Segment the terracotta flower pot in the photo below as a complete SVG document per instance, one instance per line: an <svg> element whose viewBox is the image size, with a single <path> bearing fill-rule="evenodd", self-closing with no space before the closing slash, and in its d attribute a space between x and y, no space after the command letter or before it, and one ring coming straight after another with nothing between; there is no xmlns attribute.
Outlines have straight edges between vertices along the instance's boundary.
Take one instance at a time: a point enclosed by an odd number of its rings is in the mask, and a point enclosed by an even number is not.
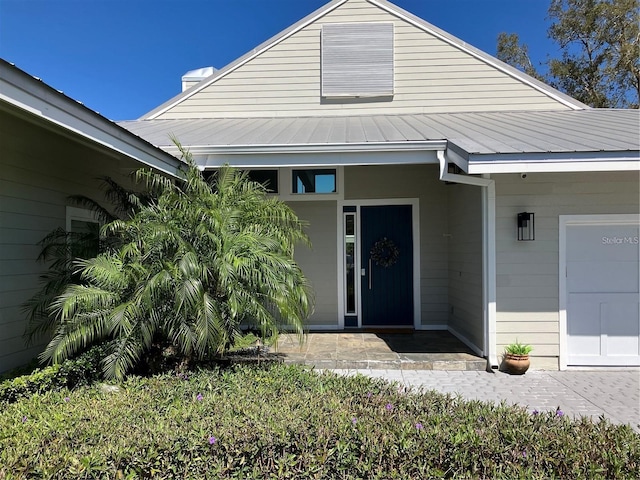
<svg viewBox="0 0 640 480"><path fill-rule="evenodd" d="M525 373L528 369L530 365L529 355L522 355L512 354L506 353L504 357L504 363L505 369L508 373L516 375L521 375Z"/></svg>

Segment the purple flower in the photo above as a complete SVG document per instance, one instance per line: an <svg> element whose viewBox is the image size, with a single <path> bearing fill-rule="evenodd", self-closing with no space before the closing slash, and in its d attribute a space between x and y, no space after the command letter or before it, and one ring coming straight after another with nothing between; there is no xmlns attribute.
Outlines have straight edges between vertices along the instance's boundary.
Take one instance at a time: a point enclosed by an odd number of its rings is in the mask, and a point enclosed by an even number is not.
<svg viewBox="0 0 640 480"><path fill-rule="evenodd" d="M351 421L354 426L357 422L357 418L353 417Z"/></svg>
<svg viewBox="0 0 640 480"><path fill-rule="evenodd" d="M385 407L387 411L389 411L393 410L393 405L391 403L387 403Z"/></svg>
<svg viewBox="0 0 640 480"><path fill-rule="evenodd" d="M25 416L22 417L22 421L24 424L27 420L27 417Z"/></svg>
<svg viewBox="0 0 640 480"><path fill-rule="evenodd" d="M210 436L208 439L208 441L210 445L214 445L215 444L217 440L214 436Z"/></svg>
<svg viewBox="0 0 640 480"><path fill-rule="evenodd" d="M424 428L422 424L422 423L419 422L415 424L416 429L418 430L422 430Z"/></svg>
<svg viewBox="0 0 640 480"><path fill-rule="evenodd" d="M69 402L70 400L70 398L69 397L65 397L64 400L64 402Z"/></svg>
<svg viewBox="0 0 640 480"><path fill-rule="evenodd" d="M372 397L372 393L370 392L367 393L367 398L371 398Z"/></svg>
<svg viewBox="0 0 640 480"><path fill-rule="evenodd" d="M539 413L540 412L536 409L534 409L532 413L534 415L538 415Z"/></svg>
<svg viewBox="0 0 640 480"><path fill-rule="evenodd" d="M556 412L556 415L560 417L564 416L564 412L558 408Z"/></svg>
<svg viewBox="0 0 640 480"><path fill-rule="evenodd" d="M525 449L523 452L522 450L522 456L523 458L527 458L527 453Z"/></svg>
<svg viewBox="0 0 640 480"><path fill-rule="evenodd" d="M198 401L202 401L203 399L202 393L201 395L200 393L196 396L196 400Z"/></svg>

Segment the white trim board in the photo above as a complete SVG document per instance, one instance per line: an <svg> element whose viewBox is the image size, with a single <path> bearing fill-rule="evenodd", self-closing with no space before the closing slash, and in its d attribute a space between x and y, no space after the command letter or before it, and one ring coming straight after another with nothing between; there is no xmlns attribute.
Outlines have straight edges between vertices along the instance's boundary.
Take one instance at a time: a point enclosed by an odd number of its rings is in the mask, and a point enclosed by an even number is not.
<svg viewBox="0 0 640 480"><path fill-rule="evenodd" d="M586 105L541 82L488 54L474 47L462 40L440 29L420 18L403 10L387 1L373 0L366 0L370 3L373 4L397 17L434 36L454 47L462 51L533 88L564 105L574 110L588 108Z"/></svg>
<svg viewBox="0 0 640 480"><path fill-rule="evenodd" d="M366 0L371 4L432 35L525 84L567 107L574 110L587 108L589 107L555 89L538 81L492 56L474 47L418 17L389 2L377 0ZM334 0L275 35L204 80L152 110L139 118L140 120L156 118L210 85L234 71L238 68L280 43L344 4L348 0Z"/></svg>
<svg viewBox="0 0 640 480"><path fill-rule="evenodd" d="M214 169L226 164L242 168L268 167L272 168L283 167L316 167L374 165L395 165L428 164L438 163L437 150L427 147L418 150L409 149L401 151L397 151L390 155L391 151L372 151L368 152L352 151L336 153L317 151L311 151L303 154L287 152L276 156L272 153L234 154L201 154L195 153L190 149L194 159L203 169Z"/></svg>
<svg viewBox="0 0 640 480"><path fill-rule="evenodd" d="M286 202L315 201L338 201L344 199L344 167L336 165L324 165L312 167L314 169L336 169L336 192L332 193L299 193L301 194L292 193L292 177L294 168L286 167L278 168L278 183L279 193L277 194L279 199Z"/></svg>
<svg viewBox="0 0 640 480"><path fill-rule="evenodd" d="M253 49L221 69L216 71L213 75L199 83L160 106L140 117L139 119L152 119L156 118L193 95L236 70L238 68L290 37L318 19L337 8L349 0L334 0L334 4L328 4L313 12L284 30L278 33Z"/></svg>
<svg viewBox="0 0 640 480"><path fill-rule="evenodd" d="M355 206L357 215L356 230L356 261L354 266L355 272L360 272L362 267L360 263L361 255L360 239L361 235L360 228L360 221L361 217L360 210L361 206L408 205L412 205L412 218L413 266L413 329L421 329L421 307L420 300L421 296L420 273L421 260L420 255L420 221L419 198L390 198L392 199L341 200L337 201L337 268L338 276L337 280L338 286L338 323L340 329L344 329L345 306L344 301L344 281L341 276L344 269L344 260L345 254L344 249L343 206ZM361 302L361 288L360 275L356 283L358 301ZM362 327L361 306L358 306L358 328Z"/></svg>
<svg viewBox="0 0 640 480"><path fill-rule="evenodd" d="M66 231L71 233L71 224L73 220L95 223L102 225L102 223L94 212L88 209L81 208L69 206L66 206Z"/></svg>
<svg viewBox="0 0 640 480"><path fill-rule="evenodd" d="M600 160L591 160L587 158L577 158L553 161L539 161L517 160L509 162L495 161L484 161L482 162L470 160L468 164L468 174L497 173L540 173L585 172L624 171L636 171L640 170L640 161L637 156L630 156L626 158L619 158L612 160L608 160L600 158ZM525 157L528 155L524 154L521 156Z"/></svg>
<svg viewBox="0 0 640 480"><path fill-rule="evenodd" d="M458 332L457 330L450 326L448 326L447 329L448 331L480 357L484 357L484 352L466 337Z"/></svg>
<svg viewBox="0 0 640 480"><path fill-rule="evenodd" d="M127 157L175 177L179 176L183 162L81 104L6 62L0 62L0 109L6 110L11 114L15 114L44 127L58 132L63 131L68 137L81 139L92 148L103 149L112 155L117 154Z"/></svg>

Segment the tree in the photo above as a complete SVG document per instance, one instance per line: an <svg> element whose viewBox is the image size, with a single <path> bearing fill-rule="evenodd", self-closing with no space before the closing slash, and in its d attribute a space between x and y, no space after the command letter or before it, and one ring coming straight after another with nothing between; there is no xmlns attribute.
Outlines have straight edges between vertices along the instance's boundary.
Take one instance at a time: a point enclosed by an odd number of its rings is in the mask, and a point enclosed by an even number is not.
<svg viewBox="0 0 640 480"><path fill-rule="evenodd" d="M312 310L311 290L300 268L293 259L294 247L298 242L309 243L303 224L289 207L278 199L268 197L264 186L248 180L246 174L228 167L221 168L209 183L186 153L189 166L184 182L174 182L156 173L142 170L137 173L157 195L157 200L147 205L139 205L129 220L116 220L103 227L104 231L121 239L119 248L76 263L83 283L70 285L51 305L57 324L55 335L41 356L42 360L59 362L96 343L109 341L109 353L103 364L105 376L120 378L133 368L155 344L171 345L187 358L203 358L224 352L238 335L242 324L254 325L265 335L273 335L286 326L303 335L306 320Z"/></svg>
<svg viewBox="0 0 640 480"><path fill-rule="evenodd" d="M637 0L552 0L547 15L552 22L547 35L560 46L561 57L547 60L548 73L542 76L533 67L529 58L527 45L520 43L517 34L501 33L498 38L497 54L498 58L548 83L582 102L594 107L637 108L640 101L640 37L639 28L640 16Z"/></svg>
<svg viewBox="0 0 640 480"><path fill-rule="evenodd" d="M545 80L537 71L530 59L527 44L520 44L518 35L514 33L510 34L503 32L498 35L497 44L497 57L501 60L523 71L529 75L539 80Z"/></svg>

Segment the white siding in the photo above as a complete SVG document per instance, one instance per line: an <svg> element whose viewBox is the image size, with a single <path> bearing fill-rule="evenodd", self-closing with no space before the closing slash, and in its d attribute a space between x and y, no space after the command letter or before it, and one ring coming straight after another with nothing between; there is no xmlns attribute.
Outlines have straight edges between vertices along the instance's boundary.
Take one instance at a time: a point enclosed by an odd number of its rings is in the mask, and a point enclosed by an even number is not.
<svg viewBox="0 0 640 480"><path fill-rule="evenodd" d="M21 305L39 289L39 275L44 272L45 266L36 262L40 249L37 244L44 236L56 228L65 226L66 206L71 204L66 197L72 194L83 194L100 201L102 197L99 188L98 176L108 175L121 182L127 179L121 176L134 165L119 165L118 161L100 154L74 142L5 114L0 114L0 198L0 372L27 362L42 350L42 344L27 349L22 338L26 324L26 317Z"/></svg>
<svg viewBox="0 0 640 480"><path fill-rule="evenodd" d="M497 299L497 348L500 353L507 344L516 340L534 345L533 368L558 368L559 342L559 286L558 271L559 249L559 215L631 213L636 214L640 211L640 190L638 173L605 172L601 173L528 174L526 180L517 175L496 175ZM523 211L535 212L535 242L516 242L516 214Z"/></svg>
<svg viewBox="0 0 640 480"><path fill-rule="evenodd" d="M313 287L315 295L315 311L309 320L309 326L332 326L336 329L338 325L337 256L337 224L336 213L337 205L335 201L303 201L301 202L288 202L300 219L307 221L309 225L307 231L312 243L312 249L302 246L297 246L295 253L295 258Z"/></svg>
<svg viewBox="0 0 640 480"><path fill-rule="evenodd" d="M548 109L563 109L567 107L509 75L403 20L363 0L351 0L267 50L164 113L157 118L207 118L222 117L327 115L348 114L380 114L458 112L491 110ZM393 22L395 31L394 94L391 101L387 98L376 101L371 99L321 99L320 40L322 23Z"/></svg>
<svg viewBox="0 0 640 480"><path fill-rule="evenodd" d="M419 198L421 248L420 249L421 317L423 326L445 326L448 322L449 311L448 288L448 247L446 234L448 230L447 221L447 186L438 180L438 167L434 165L423 165L419 166L366 166L345 168L345 199L406 198Z"/></svg>
<svg viewBox="0 0 640 480"><path fill-rule="evenodd" d="M483 308L482 285L482 191L481 187L457 184L448 186L449 222L449 264L449 301L451 309L449 323L449 327L467 339L479 348L483 350Z"/></svg>

